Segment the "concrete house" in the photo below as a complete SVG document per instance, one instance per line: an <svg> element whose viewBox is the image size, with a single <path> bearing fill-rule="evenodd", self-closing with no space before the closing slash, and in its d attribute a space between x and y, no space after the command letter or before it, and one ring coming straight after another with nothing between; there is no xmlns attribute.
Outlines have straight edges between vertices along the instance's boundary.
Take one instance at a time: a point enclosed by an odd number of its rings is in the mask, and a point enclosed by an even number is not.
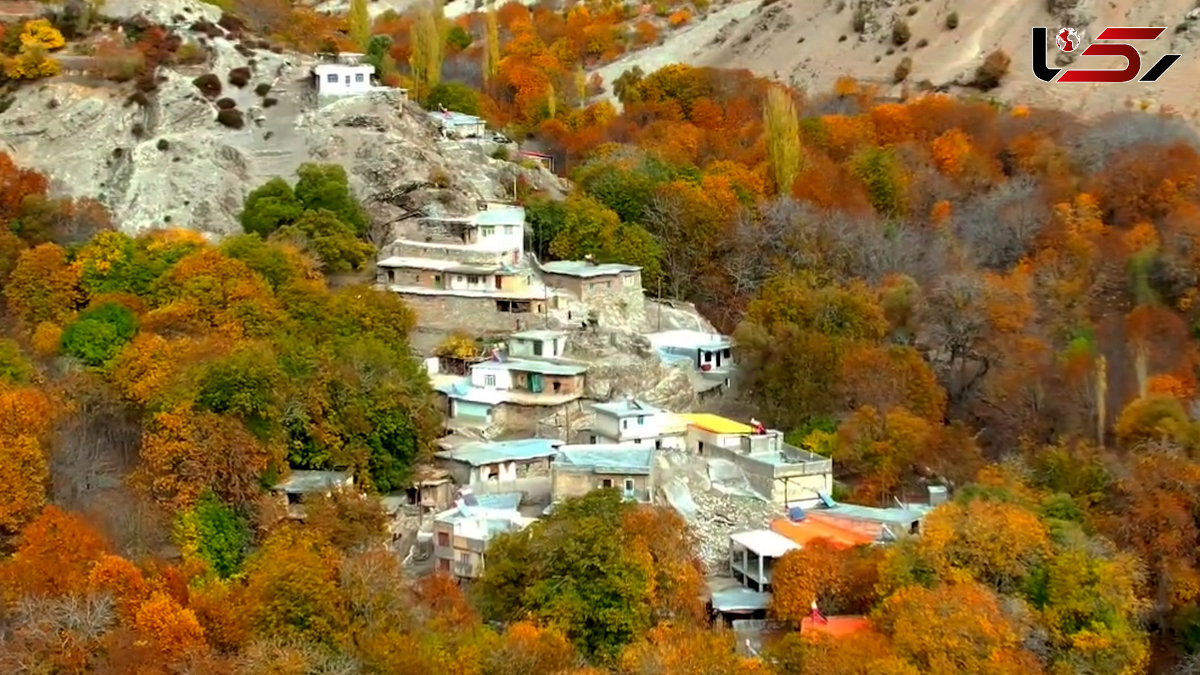
<svg viewBox="0 0 1200 675"><path fill-rule="evenodd" d="M590 443L629 446L651 446L657 449L682 449L687 428L686 421L674 414L632 397L628 397L617 401L593 404L592 409L595 415L590 437Z"/></svg>
<svg viewBox="0 0 1200 675"><path fill-rule="evenodd" d="M375 73L375 66L361 62L362 54L343 53L332 57L327 57L326 61L315 66L311 70L312 83L319 96L347 96L364 94L373 90L372 78Z"/></svg>
<svg viewBox="0 0 1200 675"><path fill-rule="evenodd" d="M652 333L646 336L654 347L667 356L686 357L705 378L727 384L732 374L734 363L732 352L732 340L726 336L698 331L681 329Z"/></svg>
<svg viewBox="0 0 1200 675"><path fill-rule="evenodd" d="M734 579L750 590L762 593L770 593L773 568L778 559L790 551L798 550L800 546L783 535L768 529L734 533L730 537L730 570Z"/></svg>
<svg viewBox="0 0 1200 675"><path fill-rule="evenodd" d="M541 264L543 282L552 288L561 289L577 299L586 302L600 295L608 295L625 290L635 291L640 296L642 292L641 268L637 266L612 263L598 263L593 260L554 261Z"/></svg>
<svg viewBox="0 0 1200 675"><path fill-rule="evenodd" d="M489 360L473 365L470 370L471 385L481 389L506 392L512 402L528 405L556 405L578 399L582 393L587 366L581 365L519 359Z"/></svg>
<svg viewBox="0 0 1200 675"><path fill-rule="evenodd" d="M507 341L509 355L515 357L556 358L564 355L567 339L566 331L550 330L530 330L511 334Z"/></svg>
<svg viewBox="0 0 1200 675"><path fill-rule="evenodd" d="M483 137L486 133L486 122L480 117L459 112L446 110L429 112L429 118L446 138L461 139Z"/></svg>
<svg viewBox="0 0 1200 675"><path fill-rule="evenodd" d="M475 579L482 575L486 564L486 553L490 540L499 534L521 530L536 520L521 515L518 510L521 500L519 492L488 495L463 494L458 500L455 507L434 516L434 554L437 569L446 572L464 580Z"/></svg>
<svg viewBox="0 0 1200 675"><path fill-rule="evenodd" d="M654 449L609 445L563 445L553 458L551 464L551 488L553 500L557 502L567 498L581 496L593 490L612 488L620 490L626 499L642 502L650 502L655 487L653 467Z"/></svg>
<svg viewBox="0 0 1200 675"><path fill-rule="evenodd" d="M441 468L447 471L458 485L469 487L476 492L492 493L504 491L518 491L516 485L519 478L537 472L548 473L551 461L562 441L555 439L530 438L518 440L470 443L454 449L436 452L435 456Z"/></svg>
<svg viewBox="0 0 1200 675"><path fill-rule="evenodd" d="M765 498L782 505L811 508L822 503L821 495L832 491L832 460L783 442L783 435L781 431L754 428L714 415L698 414L684 416L688 421L686 448L701 455L732 461L741 469L752 488Z"/></svg>

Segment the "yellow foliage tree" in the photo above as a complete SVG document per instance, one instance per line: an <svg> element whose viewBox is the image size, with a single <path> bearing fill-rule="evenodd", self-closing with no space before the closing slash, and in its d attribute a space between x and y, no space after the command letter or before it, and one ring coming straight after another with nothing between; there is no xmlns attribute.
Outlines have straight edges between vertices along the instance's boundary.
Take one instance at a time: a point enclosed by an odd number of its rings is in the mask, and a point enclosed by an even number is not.
<svg viewBox="0 0 1200 675"><path fill-rule="evenodd" d="M55 60L49 57L43 47L22 47L18 54L4 62L4 73L10 80L31 80L51 77L61 72L61 65Z"/></svg>
<svg viewBox="0 0 1200 675"><path fill-rule="evenodd" d="M948 130L933 140L931 146L934 163L943 174L950 175L956 175L962 171L966 157L971 152L972 146L969 137L960 129L956 127Z"/></svg>
<svg viewBox="0 0 1200 675"><path fill-rule="evenodd" d="M173 658L203 644L203 629L192 611L183 607L173 598L163 592L155 592L137 610L133 623L136 630L148 638L155 649L167 658Z"/></svg>
<svg viewBox="0 0 1200 675"><path fill-rule="evenodd" d="M1021 584L1050 551L1049 533L1036 514L1017 505L976 499L964 506L956 502L941 506L927 517L923 526L919 547L942 579L975 580L985 583L1002 592L1012 592Z"/></svg>
<svg viewBox="0 0 1200 675"><path fill-rule="evenodd" d="M769 161L778 192L782 194L790 194L793 181L800 168L801 153L797 115L790 94L783 87L773 86L768 92L763 114Z"/></svg>
<svg viewBox="0 0 1200 675"><path fill-rule="evenodd" d="M65 45L64 36L46 19L36 19L25 24L19 37L20 43L23 48L41 48L47 50L59 49Z"/></svg>
<svg viewBox="0 0 1200 675"><path fill-rule="evenodd" d="M0 436L0 472L9 478L0 501L0 534L10 536L16 533L40 511L45 502L47 481L50 477L45 453L35 438L24 435L14 438Z"/></svg>

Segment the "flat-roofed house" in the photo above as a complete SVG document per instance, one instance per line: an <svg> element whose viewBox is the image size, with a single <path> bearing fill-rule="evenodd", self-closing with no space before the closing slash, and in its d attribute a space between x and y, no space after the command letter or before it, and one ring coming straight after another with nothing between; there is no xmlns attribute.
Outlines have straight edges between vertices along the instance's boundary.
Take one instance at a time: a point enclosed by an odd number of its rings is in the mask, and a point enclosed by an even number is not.
<svg viewBox="0 0 1200 675"><path fill-rule="evenodd" d="M634 291L640 296L642 292L641 270L639 266L614 263L598 263L592 260L552 261L541 264L542 279L549 287L563 290L585 303L599 295L609 295L628 290Z"/></svg>
<svg viewBox="0 0 1200 675"><path fill-rule="evenodd" d="M509 336L507 341L508 352L512 357L521 358L555 358L563 356L566 346L568 334L564 331L556 330L528 330L515 333Z"/></svg>
<svg viewBox="0 0 1200 675"><path fill-rule="evenodd" d="M332 57L325 62L315 65L311 70L313 85L318 95L325 97L358 95L368 93L375 88L372 81L376 69L373 65L360 61L364 55L360 54L343 53Z"/></svg>
<svg viewBox="0 0 1200 675"><path fill-rule="evenodd" d="M682 449L687 428L686 421L679 416L638 399L627 397L616 401L593 404L594 420L589 439L591 443L636 446L644 445L660 449Z"/></svg>
<svg viewBox="0 0 1200 675"><path fill-rule="evenodd" d="M434 554L437 569L464 580L474 579L481 576L486 566L486 551L492 539L502 533L518 531L526 527L537 519L523 516L518 510L522 497L521 493L502 493L489 495L462 495L454 507L434 516Z"/></svg>
<svg viewBox="0 0 1200 675"><path fill-rule="evenodd" d="M541 469L548 473L551 459L563 443L556 439L531 438L517 440L469 443L453 449L440 451L435 454L440 466L450 474L458 485L467 486L477 491L494 492L503 489L513 490L517 479L535 469Z"/></svg>
<svg viewBox="0 0 1200 675"><path fill-rule="evenodd" d="M655 348L665 355L687 358L693 366L704 378L727 384L732 374L734 367L732 338L719 334L683 329L647 334L647 338Z"/></svg>
<svg viewBox="0 0 1200 675"><path fill-rule="evenodd" d="M741 469L751 487L763 497L780 504L811 508L822 503L821 495L832 491L832 463L830 459L785 443L780 430L759 429L712 414L681 415L688 421L686 448L701 455L731 461Z"/></svg>
<svg viewBox="0 0 1200 675"><path fill-rule="evenodd" d="M288 508L288 515L293 518L301 519L305 516L302 505L305 498L317 495L329 496L333 493L354 488L353 476L347 471L291 470L286 479L276 484L272 490Z"/></svg>
<svg viewBox="0 0 1200 675"><path fill-rule="evenodd" d="M763 593L770 593L772 573L775 563L788 552L800 549L800 545L780 534L768 529L755 530L735 533L730 536L730 570L734 579L751 590Z"/></svg>
<svg viewBox="0 0 1200 675"><path fill-rule="evenodd" d="M625 499L649 503L655 487L654 476L654 448L585 444L561 446L551 462L551 488L554 501L580 496L597 489L619 489Z"/></svg>

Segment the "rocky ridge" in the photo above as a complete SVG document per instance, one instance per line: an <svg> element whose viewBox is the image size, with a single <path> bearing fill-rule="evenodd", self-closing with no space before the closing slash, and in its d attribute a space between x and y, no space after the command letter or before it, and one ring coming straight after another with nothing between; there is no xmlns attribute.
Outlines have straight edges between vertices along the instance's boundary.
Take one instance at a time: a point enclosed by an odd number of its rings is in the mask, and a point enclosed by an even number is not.
<svg viewBox="0 0 1200 675"><path fill-rule="evenodd" d="M489 148L440 140L424 112L392 89L318 105L309 83L311 60L300 55L246 48L227 36L205 39L213 55L206 65L160 68L158 90L139 103L132 87L83 76L63 75L20 88L0 118L0 147L20 163L47 174L56 193L97 198L113 211L115 220L127 233L163 226L183 227L220 235L241 231L236 219L247 191L275 176L290 178L303 162L332 162L345 166L355 190L382 224L412 208L439 211L470 208L476 200L508 197L515 174L523 175L532 186L560 192L566 188L551 174L489 157ZM142 15L194 41L200 38L187 27L198 20L214 21L221 14L215 7L190 0L111 0L105 12L121 19ZM243 129L226 128L216 121L217 103L202 95L192 80L209 72L222 80L221 98L231 98L247 120ZM229 83L229 72L236 68L250 68L252 80L240 88ZM264 85L271 87L265 95L255 91Z"/></svg>

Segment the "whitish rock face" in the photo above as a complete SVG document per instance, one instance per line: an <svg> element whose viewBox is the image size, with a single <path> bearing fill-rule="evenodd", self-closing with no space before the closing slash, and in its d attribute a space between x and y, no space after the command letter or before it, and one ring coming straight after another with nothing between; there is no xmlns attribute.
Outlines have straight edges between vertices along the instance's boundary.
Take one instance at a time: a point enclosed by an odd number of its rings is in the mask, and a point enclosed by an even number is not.
<svg viewBox="0 0 1200 675"><path fill-rule="evenodd" d="M62 76L18 89L9 109L0 116L0 147L19 163L47 174L56 193L97 198L108 206L122 230L132 233L155 227L183 227L220 235L241 232L238 217L246 193L276 175L293 181L296 168L306 162L338 163L347 169L353 188L379 222L386 223L412 208L457 209L481 199L503 197L518 171L540 187L561 191L564 187L555 177L488 157L490 147L439 141L423 112L391 90L316 106L309 82L311 63L299 55L241 48L227 39L208 40L214 56L207 65L161 70L159 90L140 103L130 98L134 87ZM111 0L105 11L132 12L142 5L155 7L150 15L169 24L186 25L201 18L212 19L212 6L183 1ZM245 128L235 130L217 123L217 99L230 98L245 118ZM208 72L221 79L221 94L208 100L192 82ZM231 69L249 67L252 79L240 89L228 82ZM403 193L403 199L384 203L372 198L377 195ZM378 245L388 242L386 230L375 234ZM177 16L191 17L185 22L172 21Z"/></svg>

